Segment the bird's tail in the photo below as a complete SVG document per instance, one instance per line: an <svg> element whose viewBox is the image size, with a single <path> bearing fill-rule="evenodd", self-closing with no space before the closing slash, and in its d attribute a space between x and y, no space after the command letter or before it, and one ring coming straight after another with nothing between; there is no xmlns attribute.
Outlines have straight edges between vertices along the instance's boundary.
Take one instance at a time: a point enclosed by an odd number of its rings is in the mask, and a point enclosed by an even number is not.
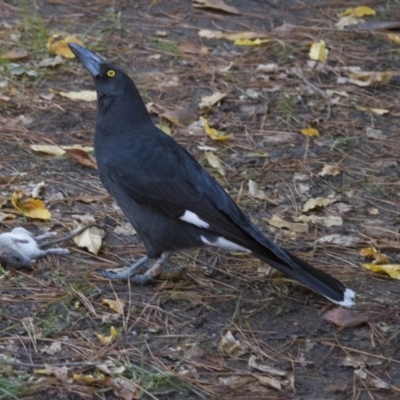
<svg viewBox="0 0 400 400"><path fill-rule="evenodd" d="M292 278L296 280L335 303L344 306L349 307L354 305L355 292L347 287L339 281L326 273L314 267L285 250L279 249L284 255L284 257L278 257L274 251L275 258L272 260L270 256L271 254L268 250L268 255L262 254L259 252L252 253L258 258Z"/></svg>

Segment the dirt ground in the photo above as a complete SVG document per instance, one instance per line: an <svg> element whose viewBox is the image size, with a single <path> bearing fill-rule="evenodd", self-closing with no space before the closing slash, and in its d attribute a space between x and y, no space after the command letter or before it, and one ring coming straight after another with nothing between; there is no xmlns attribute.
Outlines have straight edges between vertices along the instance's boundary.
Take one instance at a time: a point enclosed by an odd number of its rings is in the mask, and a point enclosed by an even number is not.
<svg viewBox="0 0 400 400"><path fill-rule="evenodd" d="M32 269L16 271L2 269L0 280L0 399L299 399L303 400L398 399L400 395L400 287L397 280L362 268L361 249L373 246L387 256L390 264L399 263L400 194L399 189L399 87L400 45L387 36L399 29L400 5L399 1L294 1L226 0L238 13L195 7L193 2L182 0L94 1L58 0L4 1L0 8L1 73L0 82L0 197L1 212L17 217L1 221L1 233L21 225L35 232L51 229L62 235L71 231L77 216L91 215L106 232L100 251L96 256L68 240L69 256L41 258ZM139 237L126 231L126 220L99 182L97 171L68 156L48 156L32 150L33 144L92 146L97 103L71 100L53 93L95 89L89 74L76 60L61 60L56 66L47 66L54 58L45 47L49 36L56 33L78 36L85 45L126 70L135 81L156 122L169 127L174 138L188 149L221 183L258 226L276 242L338 278L358 293L357 304L349 321L326 319L325 312L338 309L326 300L248 256L201 250L174 255L173 264L181 267L180 276L144 286L106 280L98 273L101 269L127 265L145 252ZM13 208L10 200L16 188L29 194L40 181L46 183L42 198L53 216L46 221L24 217ZM268 41L252 46L237 46L228 38L208 38L198 35L204 29L229 33L257 31ZM353 25L339 31L335 26L340 12L359 5L374 7L376 15L365 18L365 25ZM324 40L329 51L327 63L310 63L310 44ZM201 113L218 132L233 135L225 141L214 141L196 123ZM219 103L200 110L200 99L216 92L227 94ZM349 79L352 68L385 74ZM320 196L326 205L304 211L304 203ZM211 166L206 155L210 151L221 161L220 169ZM109 336L113 326L117 333L109 343L102 343L98 335ZM303 128L317 128L319 138L300 133ZM104 301L111 300L125 307L112 311ZM249 180L256 182L259 192L249 192ZM7 57L11 50L27 56ZM172 114L178 125L161 116ZM276 216L287 222L281 230ZM325 165L333 166L327 174L321 173Z"/></svg>

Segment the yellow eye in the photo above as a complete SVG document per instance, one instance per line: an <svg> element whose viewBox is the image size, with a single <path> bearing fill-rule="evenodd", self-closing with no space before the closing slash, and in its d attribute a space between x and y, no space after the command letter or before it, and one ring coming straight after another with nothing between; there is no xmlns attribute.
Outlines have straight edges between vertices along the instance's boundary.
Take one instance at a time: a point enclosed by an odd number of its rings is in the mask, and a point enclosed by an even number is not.
<svg viewBox="0 0 400 400"><path fill-rule="evenodd" d="M116 73L114 70L111 69L107 71L107 76L112 78L113 77L117 74Z"/></svg>

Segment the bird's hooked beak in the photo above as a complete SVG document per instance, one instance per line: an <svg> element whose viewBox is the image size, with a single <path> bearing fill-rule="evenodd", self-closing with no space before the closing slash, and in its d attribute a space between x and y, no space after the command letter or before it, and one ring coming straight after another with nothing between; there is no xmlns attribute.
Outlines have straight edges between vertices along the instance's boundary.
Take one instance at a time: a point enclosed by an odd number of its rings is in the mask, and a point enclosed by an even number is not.
<svg viewBox="0 0 400 400"><path fill-rule="evenodd" d="M100 74L100 69L101 65L105 63L105 60L100 57L87 49L75 43L68 43L68 45L71 50L75 55L88 70L92 75L94 77Z"/></svg>

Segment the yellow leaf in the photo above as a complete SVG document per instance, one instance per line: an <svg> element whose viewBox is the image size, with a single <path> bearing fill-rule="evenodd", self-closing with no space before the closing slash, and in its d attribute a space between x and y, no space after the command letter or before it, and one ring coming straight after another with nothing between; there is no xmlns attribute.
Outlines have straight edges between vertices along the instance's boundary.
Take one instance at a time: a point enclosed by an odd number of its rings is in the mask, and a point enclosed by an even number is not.
<svg viewBox="0 0 400 400"><path fill-rule="evenodd" d="M339 17L344 16L353 16L357 18L360 18L364 16L372 16L376 14L375 10L369 7L365 6L358 6L358 7L346 9L343 13L338 14Z"/></svg>
<svg viewBox="0 0 400 400"><path fill-rule="evenodd" d="M110 336L106 336L101 334L96 334L100 341L102 345L108 344L115 340L116 336L117 338L118 333L114 326L111 326L110 331Z"/></svg>
<svg viewBox="0 0 400 400"><path fill-rule="evenodd" d="M51 213L47 209L43 201L39 199L27 198L23 198L25 192L20 192L19 190L15 190L11 200L13 205L20 213L26 217L34 218L43 220L47 220L51 219Z"/></svg>
<svg viewBox="0 0 400 400"><path fill-rule="evenodd" d="M260 32L248 31L232 33L225 33L221 31L210 30L201 30L197 33L200 37L204 37L208 39L216 38L219 39L224 38L232 41L239 40L243 40L247 39L249 40L256 39L265 38L269 36L268 32Z"/></svg>
<svg viewBox="0 0 400 400"><path fill-rule="evenodd" d="M373 263L376 264L387 264L389 261L386 255L382 253L377 249L373 246L369 246L371 247L361 249L360 252L359 252L361 256L372 258L374 259Z"/></svg>
<svg viewBox="0 0 400 400"><path fill-rule="evenodd" d="M395 34L388 34L388 36L389 40L390 40L397 44L400 44L400 36Z"/></svg>
<svg viewBox="0 0 400 400"><path fill-rule="evenodd" d="M392 72L362 71L356 71L349 74L349 82L357 85L362 87L369 86L376 83L384 84L388 83L392 76Z"/></svg>
<svg viewBox="0 0 400 400"><path fill-rule="evenodd" d="M103 379L99 379L95 377L91 374L88 375L80 374L73 373L73 380L84 384L91 384L99 382L102 382Z"/></svg>
<svg viewBox="0 0 400 400"><path fill-rule="evenodd" d="M171 135L171 131L170 127L164 124L160 123L155 125L161 130L168 135Z"/></svg>
<svg viewBox="0 0 400 400"><path fill-rule="evenodd" d="M362 267L370 270L374 272L383 272L387 274L392 278L396 279L400 279L400 264L385 264L381 265L371 264L367 264L363 263L365 264L361 264Z"/></svg>
<svg viewBox="0 0 400 400"><path fill-rule="evenodd" d="M200 117L201 122L202 121L206 134L212 139L218 141L225 141L231 137L233 135L225 135L220 133L215 129L210 127L207 119L203 117Z"/></svg>
<svg viewBox="0 0 400 400"><path fill-rule="evenodd" d="M252 39L237 39L234 41L234 45L241 46L254 46L263 44L268 42L270 40L265 39L261 39L257 38L257 39L250 40Z"/></svg>
<svg viewBox="0 0 400 400"><path fill-rule="evenodd" d="M66 153L65 152L60 146L50 145L31 145L30 148L34 151L44 154L54 156L61 156Z"/></svg>
<svg viewBox="0 0 400 400"><path fill-rule="evenodd" d="M310 59L318 61L324 63L327 61L328 54L329 52L327 48L326 49L325 41L321 40L320 42L314 42L311 46L309 54Z"/></svg>
<svg viewBox="0 0 400 400"><path fill-rule="evenodd" d="M283 220L281 217L275 215L270 219L266 219L267 222L271 225L278 228L287 230L298 233L308 233L309 229L308 224L303 222L298 223L294 223Z"/></svg>
<svg viewBox="0 0 400 400"><path fill-rule="evenodd" d="M318 198L311 198L303 205L302 212L307 212L316 208L322 208L330 204L335 200L330 198L316 197Z"/></svg>
<svg viewBox="0 0 400 400"><path fill-rule="evenodd" d="M210 165L218 171L221 175L225 177L226 174L225 171L222 166L219 159L218 159L212 151L206 151L205 154L206 158Z"/></svg>
<svg viewBox="0 0 400 400"><path fill-rule="evenodd" d="M227 94L227 93L216 92L212 94L213 95L202 97L199 106L201 109L206 108L210 108L224 98Z"/></svg>
<svg viewBox="0 0 400 400"><path fill-rule="evenodd" d="M319 137L320 135L318 130L314 128L305 128L300 130L301 133L306 136L310 136Z"/></svg>
<svg viewBox="0 0 400 400"><path fill-rule="evenodd" d="M124 302L120 300L103 299L102 302L103 305L106 305L111 309L117 313L121 315L123 314Z"/></svg>
<svg viewBox="0 0 400 400"><path fill-rule="evenodd" d="M56 94L62 97L67 98L71 100L80 100L89 102L97 100L97 96L96 91L92 90L75 91L67 92L58 91L51 88L49 88L49 91L54 94Z"/></svg>
<svg viewBox="0 0 400 400"><path fill-rule="evenodd" d="M73 238L74 242L80 247L88 248L86 249L93 254L97 254L100 249L102 242L102 238L104 235L104 231L96 227L92 227L85 230L80 234ZM77 229L78 230L82 228L80 225Z"/></svg>
<svg viewBox="0 0 400 400"><path fill-rule="evenodd" d="M82 46L84 46L83 42L75 37L71 36L68 36L63 39L56 41L54 36L50 36L48 40L47 46L51 53L62 56L69 59L75 58L75 56L68 46L68 43L76 43Z"/></svg>
<svg viewBox="0 0 400 400"><path fill-rule="evenodd" d="M341 173L341 169L334 165L326 164L322 167L324 168L317 174L320 176L324 176L328 175L335 176Z"/></svg>
<svg viewBox="0 0 400 400"><path fill-rule="evenodd" d="M384 115L390 112L389 110L383 109L370 108L368 107L356 106L357 109L363 111L367 112L371 112L377 115Z"/></svg>

